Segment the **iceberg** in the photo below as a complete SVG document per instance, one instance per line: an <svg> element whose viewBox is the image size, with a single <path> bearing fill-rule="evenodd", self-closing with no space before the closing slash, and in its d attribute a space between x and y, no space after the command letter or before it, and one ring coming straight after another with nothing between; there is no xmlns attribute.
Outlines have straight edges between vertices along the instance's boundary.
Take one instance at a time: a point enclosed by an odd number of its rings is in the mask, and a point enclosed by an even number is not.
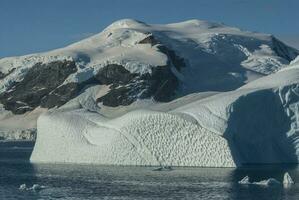
<svg viewBox="0 0 299 200"><path fill-rule="evenodd" d="M287 171L284 175L283 180L283 185L286 189L287 188L294 184L294 182L288 172Z"/></svg>
<svg viewBox="0 0 299 200"><path fill-rule="evenodd" d="M282 184L277 180L273 178L268 178L270 179L260 181L258 182L254 182L252 183L253 185L266 186L266 187L271 186L278 186Z"/></svg>
<svg viewBox="0 0 299 200"><path fill-rule="evenodd" d="M238 181L239 184L246 185L250 184L249 177L250 176L245 176L242 180Z"/></svg>
<svg viewBox="0 0 299 200"><path fill-rule="evenodd" d="M38 134L36 143L31 158L31 162L55 162L92 163L112 165L132 165L155 166L223 166L228 167L235 165L230 155L229 147L225 139L213 134L209 131L176 115L160 112L143 110L130 112L120 117L109 120L98 114L89 112L81 109L81 110L47 113L38 118Z"/></svg>
<svg viewBox="0 0 299 200"><path fill-rule="evenodd" d="M28 192L28 190L39 191L46 188L45 186L42 186L38 184L33 184L32 187L26 187L28 186L24 183L25 184L21 184L19 188L19 190L23 191L27 190Z"/></svg>
<svg viewBox="0 0 299 200"><path fill-rule="evenodd" d="M249 180L249 177L247 176L245 176L242 180L238 181L238 184L245 185L252 185L267 186L276 186L282 184L279 181L273 178L271 178L264 180L256 182L252 182L252 184Z"/></svg>
<svg viewBox="0 0 299 200"><path fill-rule="evenodd" d="M22 184L19 186L19 190L27 190L27 185L26 184Z"/></svg>
<svg viewBox="0 0 299 200"><path fill-rule="evenodd" d="M42 186L38 184L33 184L33 186L29 189L35 191L39 191L46 188L44 187L46 186Z"/></svg>

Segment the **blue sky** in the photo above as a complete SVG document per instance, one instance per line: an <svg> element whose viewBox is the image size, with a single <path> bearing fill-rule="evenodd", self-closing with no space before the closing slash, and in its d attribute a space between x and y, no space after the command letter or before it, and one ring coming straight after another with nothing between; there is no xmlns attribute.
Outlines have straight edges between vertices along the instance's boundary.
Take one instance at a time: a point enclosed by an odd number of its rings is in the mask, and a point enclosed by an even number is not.
<svg viewBox="0 0 299 200"><path fill-rule="evenodd" d="M61 47L99 32L113 21L124 18L134 18L149 23L166 23L183 21L189 19L201 19L222 22L226 24L248 30L269 33L276 35L281 39L294 46L299 48L299 0L0 0L0 57L19 55L49 50Z"/></svg>

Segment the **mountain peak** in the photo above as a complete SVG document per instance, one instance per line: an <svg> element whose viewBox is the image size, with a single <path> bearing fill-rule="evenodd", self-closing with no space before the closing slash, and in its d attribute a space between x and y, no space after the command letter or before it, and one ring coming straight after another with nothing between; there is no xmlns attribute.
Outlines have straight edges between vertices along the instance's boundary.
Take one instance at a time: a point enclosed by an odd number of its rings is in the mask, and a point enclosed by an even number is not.
<svg viewBox="0 0 299 200"><path fill-rule="evenodd" d="M131 19L127 18L129 19L124 19L118 20L109 25L105 30L111 30L121 28L133 28L143 26L149 26L144 22L133 19Z"/></svg>

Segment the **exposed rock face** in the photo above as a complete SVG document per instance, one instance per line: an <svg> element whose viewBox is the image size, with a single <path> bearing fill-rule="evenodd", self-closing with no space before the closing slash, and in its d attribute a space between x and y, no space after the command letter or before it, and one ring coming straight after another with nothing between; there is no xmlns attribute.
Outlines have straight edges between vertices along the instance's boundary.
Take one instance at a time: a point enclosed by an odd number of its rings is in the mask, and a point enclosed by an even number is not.
<svg viewBox="0 0 299 200"><path fill-rule="evenodd" d="M41 105L41 101L46 102L50 101L48 99L53 99L53 95L59 93L64 93L61 99L55 101L58 106L61 105L61 102L65 102L69 100L68 97L72 96L72 92L67 90L61 91L63 89L55 89L63 83L66 78L71 74L77 71L77 68L75 62L69 61L56 61L47 64L43 64L39 63L35 64L27 73L22 81L16 83L11 87L9 91L0 94L0 101L4 106L6 110L10 110L16 114L21 114L31 110ZM56 105L52 100L51 103L43 103L43 107L52 107Z"/></svg>
<svg viewBox="0 0 299 200"><path fill-rule="evenodd" d="M71 99L77 96L80 91L80 85L77 83L69 83L61 86L52 91L52 92L43 98L41 100L41 107L50 108L52 108L56 106L60 107Z"/></svg>
<svg viewBox="0 0 299 200"><path fill-rule="evenodd" d="M61 85L69 75L76 72L77 68L75 62L71 61L57 61L46 64L37 63L29 70L22 81L13 84L9 91L0 94L0 101L4 106L6 110L10 110L15 114L21 114L34 109L39 106L46 108L52 108L56 106L60 107L71 99L77 96L84 87L89 84L93 84L110 85L110 91L96 101L101 102L106 106L110 106L115 107L121 105L125 106L129 105L138 99L153 98L154 100L164 102L172 100L179 83L176 77L171 70L172 65L178 70L185 66L184 60L176 55L175 52L162 45L159 44L160 51L166 54L169 58L168 65L164 66L158 66L152 67L152 72L144 74L132 73L123 66L116 64L109 64L99 70L97 74L89 80L79 83L74 82ZM152 35L151 35L141 42L157 42Z"/></svg>
<svg viewBox="0 0 299 200"><path fill-rule="evenodd" d="M159 44L159 40L158 42L151 33L147 36L147 37L140 41L139 40L139 44L151 44L153 46L157 44Z"/></svg>
<svg viewBox="0 0 299 200"><path fill-rule="evenodd" d="M172 72L169 65L165 66L159 66L152 69L152 73L143 74L143 75L131 73L124 68L123 66L119 65L108 65L102 69L104 70L100 70L96 77L101 83L108 84L112 84L110 87L111 90L105 95L96 100L103 103L103 105L115 107L121 105L129 105L138 99L153 98L157 101L166 102L164 101L169 101L174 97L175 91L178 85L178 80Z"/></svg>
<svg viewBox="0 0 299 200"><path fill-rule="evenodd" d="M133 78L137 76L137 74L133 74L131 73L122 66L120 65L114 64L110 64L99 70L99 71L95 77L100 83L108 85L111 84L126 84L130 82Z"/></svg>

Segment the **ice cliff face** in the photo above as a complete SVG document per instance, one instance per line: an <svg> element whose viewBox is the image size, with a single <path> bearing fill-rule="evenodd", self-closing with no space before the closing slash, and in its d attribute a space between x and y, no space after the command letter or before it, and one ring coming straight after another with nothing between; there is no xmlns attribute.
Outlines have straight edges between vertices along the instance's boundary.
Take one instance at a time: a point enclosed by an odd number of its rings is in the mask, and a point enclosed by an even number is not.
<svg viewBox="0 0 299 200"><path fill-rule="evenodd" d="M135 165L200 166L230 166L234 165L230 155L229 147L224 139L199 126L194 124L175 115L164 113L143 110L130 112L118 118L111 120L95 114L81 110L49 113L40 117L38 123L38 139L33 153L31 159L34 162L66 162L93 163L115 165ZM49 130L56 130L54 133Z"/></svg>
<svg viewBox="0 0 299 200"><path fill-rule="evenodd" d="M35 147L31 158L32 162L69 162L132 165L212 166L219 167L239 166L248 163L298 162L296 127L297 127L297 91L298 51L285 45L274 37L270 35L244 31L221 24L196 20L164 25L150 25L134 20L126 20L116 21L100 33L81 41L63 48L43 53L0 59L0 133L6 138L33 138L36 127L38 133Z"/></svg>

